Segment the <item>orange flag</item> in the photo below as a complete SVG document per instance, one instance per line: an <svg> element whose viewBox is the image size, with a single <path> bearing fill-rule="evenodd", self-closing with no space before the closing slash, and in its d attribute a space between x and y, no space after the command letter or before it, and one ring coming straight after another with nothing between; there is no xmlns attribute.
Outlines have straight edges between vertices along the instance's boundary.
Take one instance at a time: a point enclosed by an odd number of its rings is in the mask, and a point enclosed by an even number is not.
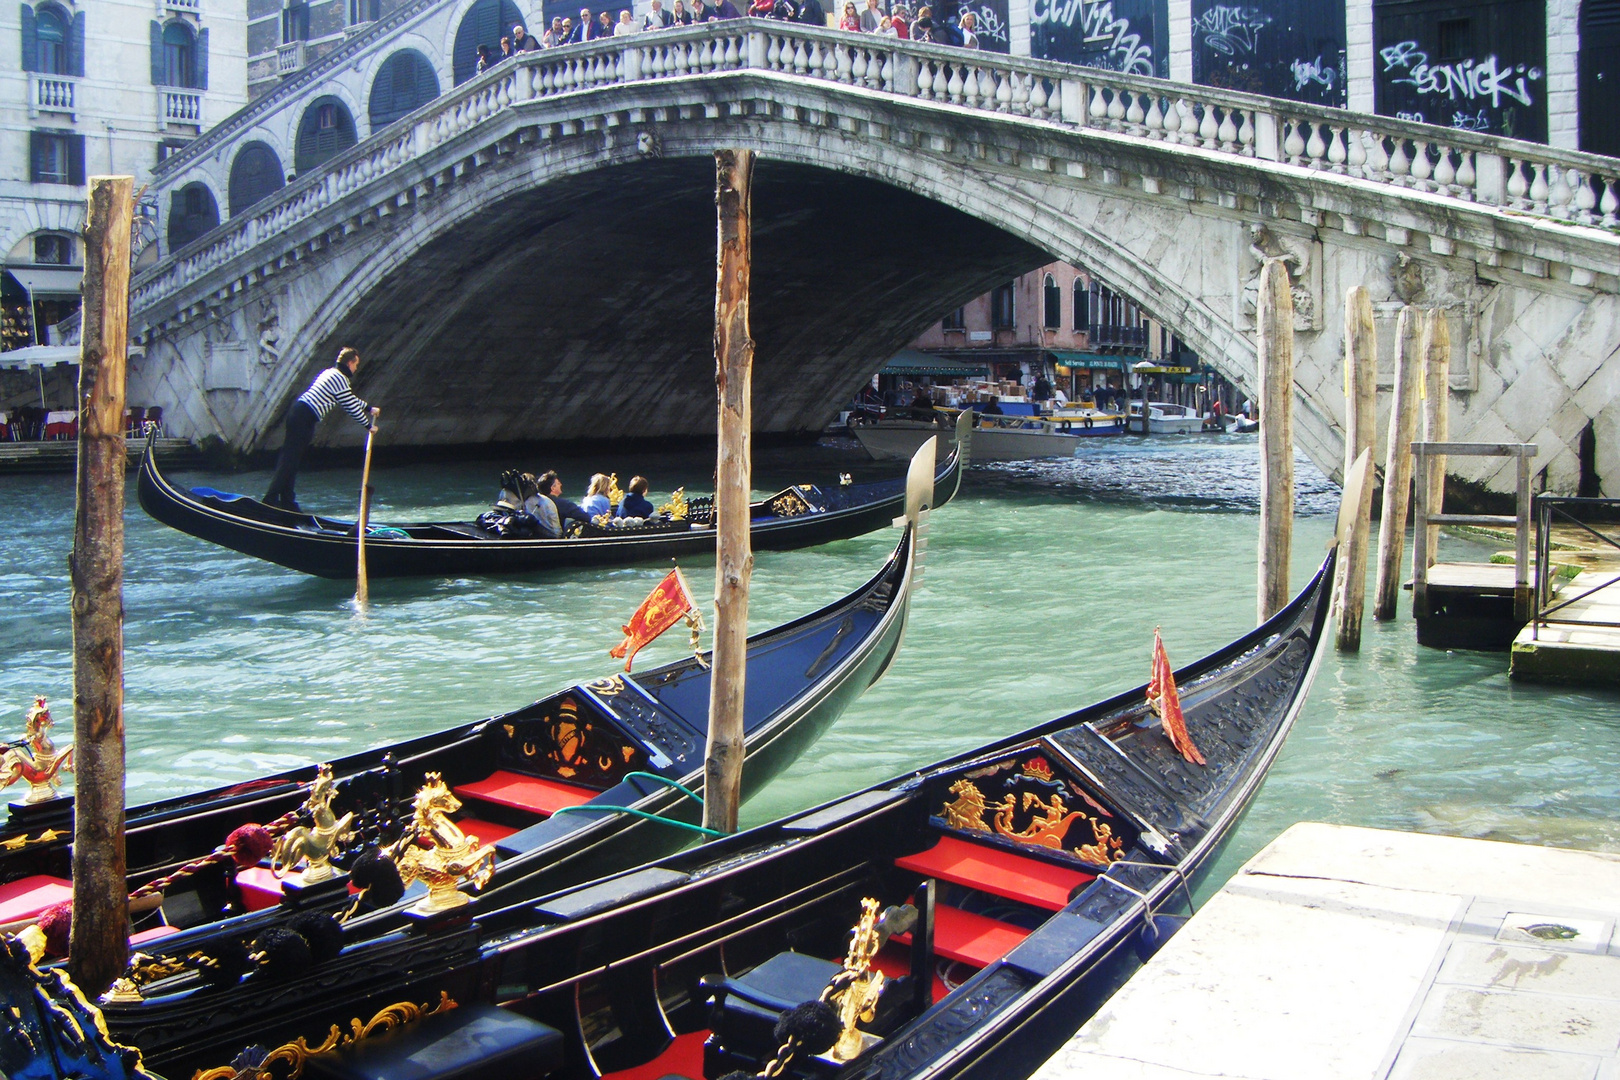
<svg viewBox="0 0 1620 1080"><path fill-rule="evenodd" d="M1155 631L1152 670L1147 693L1149 707L1161 717L1163 730L1173 745L1187 761L1204 765L1205 759L1193 742L1187 729L1170 663L1157 627Z"/></svg>
<svg viewBox="0 0 1620 1080"><path fill-rule="evenodd" d="M610 651L610 657L626 659L625 671L629 673L635 653L696 610L691 595L682 575L677 567L669 573L638 608L627 625L621 627L626 639Z"/></svg>

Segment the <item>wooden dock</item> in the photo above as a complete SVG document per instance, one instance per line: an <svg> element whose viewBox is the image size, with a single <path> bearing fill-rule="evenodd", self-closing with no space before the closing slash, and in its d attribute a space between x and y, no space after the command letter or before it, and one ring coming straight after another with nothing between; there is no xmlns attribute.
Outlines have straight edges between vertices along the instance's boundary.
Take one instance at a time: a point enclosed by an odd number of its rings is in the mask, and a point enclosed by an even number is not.
<svg viewBox="0 0 1620 1080"><path fill-rule="evenodd" d="M1620 908L1620 855L1320 824L1291 827L1245 866L1033 1076L1032 1080L1458 1080L1571 1080L1620 1076L1620 954L1612 939Z"/></svg>
<svg viewBox="0 0 1620 1080"><path fill-rule="evenodd" d="M1537 620L1521 629L1511 646L1510 675L1518 680L1559 684L1591 684L1620 686L1620 572L1584 570L1563 586L1558 598L1559 607L1549 613L1555 621Z"/></svg>
<svg viewBox="0 0 1620 1080"><path fill-rule="evenodd" d="M18 442L0 442L0 475L28 473L59 472L73 473L77 459L77 439ZM184 468L202 464L203 456L188 440L176 438L161 438L156 441L155 450L159 464ZM138 466L144 447L144 439L127 440L128 465L131 472Z"/></svg>

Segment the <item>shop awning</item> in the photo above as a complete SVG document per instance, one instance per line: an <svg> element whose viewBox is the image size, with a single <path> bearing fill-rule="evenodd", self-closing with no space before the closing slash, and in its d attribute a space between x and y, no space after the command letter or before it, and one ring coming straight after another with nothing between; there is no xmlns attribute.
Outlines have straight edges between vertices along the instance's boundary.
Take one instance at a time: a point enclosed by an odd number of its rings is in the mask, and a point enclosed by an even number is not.
<svg viewBox="0 0 1620 1080"><path fill-rule="evenodd" d="M80 358L80 350L78 346L35 345L0 353L0 369L21 369L33 366L51 366L64 363L77 364Z"/></svg>
<svg viewBox="0 0 1620 1080"><path fill-rule="evenodd" d="M1125 361L1123 357L1066 350L1049 350L1056 364L1072 368L1084 368L1114 370L1125 370Z"/></svg>
<svg viewBox="0 0 1620 1080"><path fill-rule="evenodd" d="M9 266L4 269L32 297L47 295L79 295L83 270Z"/></svg>
<svg viewBox="0 0 1620 1080"><path fill-rule="evenodd" d="M883 375L913 377L919 376L968 377L988 377L989 371L985 365L946 359L909 348L902 350L890 358L879 373Z"/></svg>

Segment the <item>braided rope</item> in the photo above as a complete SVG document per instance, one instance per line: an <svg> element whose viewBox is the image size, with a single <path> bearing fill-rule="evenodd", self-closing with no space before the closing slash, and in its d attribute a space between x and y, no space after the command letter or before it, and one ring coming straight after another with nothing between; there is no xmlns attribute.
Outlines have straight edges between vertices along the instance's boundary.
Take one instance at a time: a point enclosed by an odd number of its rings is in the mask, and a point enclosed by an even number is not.
<svg viewBox="0 0 1620 1080"><path fill-rule="evenodd" d="M183 865L168 875L153 880L131 892L128 898L131 902L163 891L172 884L201 870L234 858L232 851L224 843L206 855ZM272 839L277 839L297 822L300 811L294 810L264 826Z"/></svg>

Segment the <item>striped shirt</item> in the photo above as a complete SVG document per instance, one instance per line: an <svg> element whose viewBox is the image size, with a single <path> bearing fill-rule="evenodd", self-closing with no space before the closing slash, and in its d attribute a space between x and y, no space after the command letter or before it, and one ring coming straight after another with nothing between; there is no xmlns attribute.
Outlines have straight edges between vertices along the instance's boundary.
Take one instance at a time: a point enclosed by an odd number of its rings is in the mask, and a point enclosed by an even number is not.
<svg viewBox="0 0 1620 1080"><path fill-rule="evenodd" d="M298 399L314 410L318 418L323 418L335 406L340 405L361 425L369 428L371 424L368 404L353 393L347 373L340 367L334 366L323 370L304 393Z"/></svg>

